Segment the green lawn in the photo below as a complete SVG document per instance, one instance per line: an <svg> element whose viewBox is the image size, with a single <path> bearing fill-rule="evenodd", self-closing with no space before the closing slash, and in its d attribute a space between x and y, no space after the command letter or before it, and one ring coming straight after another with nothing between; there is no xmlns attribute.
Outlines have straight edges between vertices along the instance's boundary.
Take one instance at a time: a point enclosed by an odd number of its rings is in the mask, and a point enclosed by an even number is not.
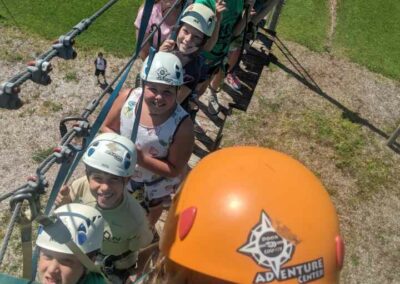
<svg viewBox="0 0 400 284"><path fill-rule="evenodd" d="M335 36L333 40L333 54L348 57L353 61L363 65L373 71L398 80L400 80L400 1L396 0L349 0L345 1L338 1L337 22ZM302 44L315 51L324 51L330 23L329 0L286 0L278 27L278 34L285 38Z"/></svg>
<svg viewBox="0 0 400 284"><path fill-rule="evenodd" d="M285 38L298 42L301 44L306 46L311 49L318 51L323 51L325 46L326 36L330 19L329 18L328 1L324 0L286 0L278 25L277 32Z"/></svg>
<svg viewBox="0 0 400 284"><path fill-rule="evenodd" d="M104 0L71 0L67 1L59 0L3 0L20 26L27 31L36 33L50 40L54 39L70 30L75 24L79 23L82 19L90 17L108 1ZM92 24L88 30L84 32L76 38L77 47L85 49L96 50L102 50L116 54L114 55L125 56L131 54L134 48L135 40L135 33L133 24L136 16L137 10L142 1L138 0L121 0L115 4ZM3 5L0 3L0 19L8 24L14 25L14 22Z"/></svg>
<svg viewBox="0 0 400 284"><path fill-rule="evenodd" d="M378 72L398 80L400 79L400 1L396 0L387 0L383 1L369 0L349 0L347 1L339 1L339 8L337 30L334 46L338 53L343 54L349 57L354 61L366 66L371 70Z"/></svg>
<svg viewBox="0 0 400 284"><path fill-rule="evenodd" d="M333 53L346 56L352 60L366 66L371 70L396 79L400 79L400 28L400 1L396 0L349 0L339 2L336 33L333 42ZM25 30L36 33L50 40L55 38L67 32L82 19L90 16L107 2L106 0L72 0L68 1L56 0L3 0L21 27ZM135 36L133 25L137 10L142 0L121 0L97 20L90 28L77 38L77 47L82 49L101 50L113 53L118 56L125 56L131 54L134 48ZM321 52L326 51L327 36L330 22L329 5L329 0L286 0L278 26L278 34L284 38L295 41L313 50ZM4 6L0 3L0 23L15 25Z"/></svg>

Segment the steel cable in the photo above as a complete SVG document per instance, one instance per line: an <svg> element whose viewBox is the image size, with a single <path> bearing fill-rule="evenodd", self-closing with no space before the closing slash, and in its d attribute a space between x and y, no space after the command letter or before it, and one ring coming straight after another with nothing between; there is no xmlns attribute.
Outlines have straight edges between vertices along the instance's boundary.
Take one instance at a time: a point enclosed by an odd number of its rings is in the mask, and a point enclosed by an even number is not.
<svg viewBox="0 0 400 284"><path fill-rule="evenodd" d="M8 244L16 222L16 220L20 212L21 206L22 208L22 203L17 203L15 207L6 232L0 251L0 266L1 266L3 261Z"/></svg>

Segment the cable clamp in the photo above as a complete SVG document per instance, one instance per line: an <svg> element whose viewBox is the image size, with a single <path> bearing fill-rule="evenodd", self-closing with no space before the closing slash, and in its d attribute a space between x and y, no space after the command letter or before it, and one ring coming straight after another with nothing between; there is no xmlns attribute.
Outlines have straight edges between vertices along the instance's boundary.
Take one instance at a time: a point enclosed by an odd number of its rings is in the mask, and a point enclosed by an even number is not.
<svg viewBox="0 0 400 284"><path fill-rule="evenodd" d="M59 147L55 147L54 150L53 154L56 158L56 163L60 164L67 160L71 157L72 151L69 146L57 146Z"/></svg>
<svg viewBox="0 0 400 284"><path fill-rule="evenodd" d="M21 91L20 87L13 82L5 82L0 85L0 108L14 109L18 109L22 104L21 100L19 99L18 94Z"/></svg>
<svg viewBox="0 0 400 284"><path fill-rule="evenodd" d="M36 61L32 61L28 62L28 65L27 70L31 73L31 77L30 79L34 82L43 85L48 85L51 83L51 79L49 75L48 74L52 69L51 63L42 59L37 59Z"/></svg>
<svg viewBox="0 0 400 284"><path fill-rule="evenodd" d="M57 56L66 60L75 59L77 55L76 51L73 48L74 41L71 36L68 36L62 35L58 40L52 47L57 51Z"/></svg>
<svg viewBox="0 0 400 284"><path fill-rule="evenodd" d="M90 19L86 18L87 19L84 19L72 28L78 30L81 32L87 29L91 23L92 21Z"/></svg>

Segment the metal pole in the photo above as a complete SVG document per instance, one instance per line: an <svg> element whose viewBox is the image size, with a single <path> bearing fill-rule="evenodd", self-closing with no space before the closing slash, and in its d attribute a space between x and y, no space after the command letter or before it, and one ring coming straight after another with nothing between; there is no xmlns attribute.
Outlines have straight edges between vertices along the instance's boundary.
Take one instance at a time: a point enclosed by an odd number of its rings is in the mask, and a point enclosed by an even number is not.
<svg viewBox="0 0 400 284"><path fill-rule="evenodd" d="M395 141L400 134L400 124L397 128L392 134L387 141L387 146L391 146Z"/></svg>

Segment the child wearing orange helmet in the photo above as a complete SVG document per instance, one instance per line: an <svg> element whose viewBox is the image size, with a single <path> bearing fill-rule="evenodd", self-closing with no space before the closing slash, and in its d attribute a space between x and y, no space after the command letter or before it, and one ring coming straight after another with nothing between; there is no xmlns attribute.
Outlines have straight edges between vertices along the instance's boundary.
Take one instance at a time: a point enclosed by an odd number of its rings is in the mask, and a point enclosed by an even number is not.
<svg viewBox="0 0 400 284"><path fill-rule="evenodd" d="M205 157L190 173L183 184L171 207L160 244L162 264L155 282L148 278L148 283L188 283L192 284L253 283L337 283L343 262L344 247L339 232L339 224L335 209L326 191L318 179L303 165L287 155L268 149L256 147L234 147L220 150Z"/></svg>

